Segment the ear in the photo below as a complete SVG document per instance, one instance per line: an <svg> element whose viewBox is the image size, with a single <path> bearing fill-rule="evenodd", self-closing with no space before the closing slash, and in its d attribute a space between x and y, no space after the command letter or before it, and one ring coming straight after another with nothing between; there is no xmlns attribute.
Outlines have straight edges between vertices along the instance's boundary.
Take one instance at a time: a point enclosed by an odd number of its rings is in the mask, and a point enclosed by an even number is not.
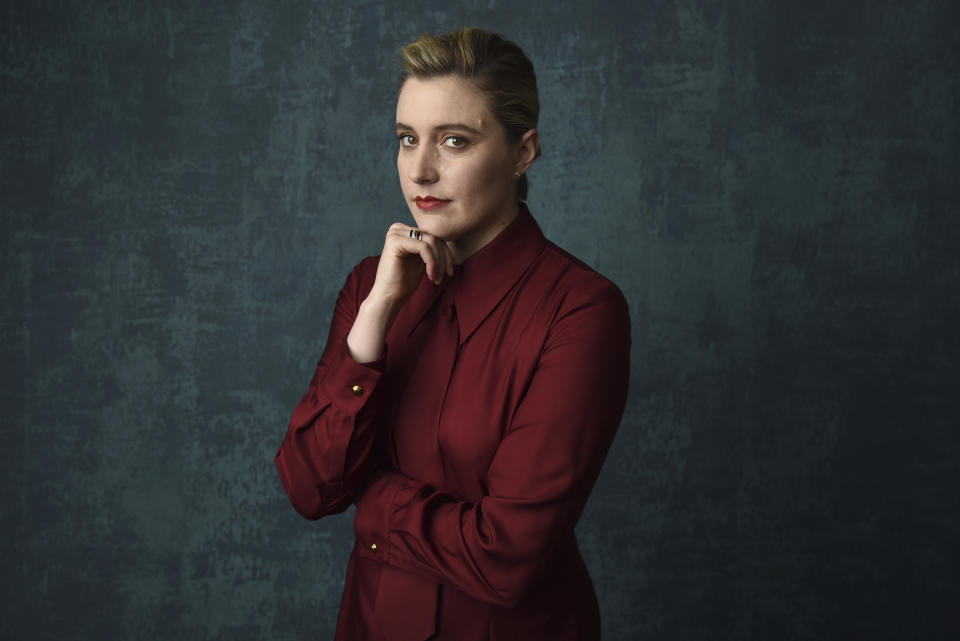
<svg viewBox="0 0 960 641"><path fill-rule="evenodd" d="M539 135L537 129L531 129L526 132L523 135L516 153L514 167L515 171L522 175L526 172L538 155L539 143Z"/></svg>

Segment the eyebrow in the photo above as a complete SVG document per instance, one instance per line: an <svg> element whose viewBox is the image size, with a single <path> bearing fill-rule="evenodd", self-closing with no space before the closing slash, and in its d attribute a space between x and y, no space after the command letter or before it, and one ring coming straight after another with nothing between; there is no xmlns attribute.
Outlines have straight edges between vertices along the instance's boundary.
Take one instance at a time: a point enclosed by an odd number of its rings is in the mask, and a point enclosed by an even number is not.
<svg viewBox="0 0 960 641"><path fill-rule="evenodd" d="M447 123L434 126L434 131L451 130L459 130L466 131L475 135L482 135L482 132L474 128L462 123ZM396 131L405 130L411 130L415 131L415 128L404 123L396 122Z"/></svg>

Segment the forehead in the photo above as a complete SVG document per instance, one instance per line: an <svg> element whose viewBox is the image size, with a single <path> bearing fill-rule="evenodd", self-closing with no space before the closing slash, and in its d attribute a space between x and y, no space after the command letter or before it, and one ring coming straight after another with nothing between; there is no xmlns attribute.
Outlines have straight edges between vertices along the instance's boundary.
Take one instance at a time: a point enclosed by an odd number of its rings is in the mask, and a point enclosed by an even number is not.
<svg viewBox="0 0 960 641"><path fill-rule="evenodd" d="M402 87L397 100L397 121L416 127L431 127L439 124L462 123L478 129L488 128L493 124L493 118L484 95L469 81L456 76L442 76L431 78L421 79L413 77L406 80Z"/></svg>

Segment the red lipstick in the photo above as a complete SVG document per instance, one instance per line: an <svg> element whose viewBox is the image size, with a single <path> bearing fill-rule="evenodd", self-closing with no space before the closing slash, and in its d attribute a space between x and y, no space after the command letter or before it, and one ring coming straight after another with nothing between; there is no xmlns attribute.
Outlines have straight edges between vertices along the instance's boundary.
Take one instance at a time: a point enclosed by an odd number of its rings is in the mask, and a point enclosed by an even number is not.
<svg viewBox="0 0 960 641"><path fill-rule="evenodd" d="M430 210L440 208L444 206L450 202L450 200L439 199L431 196L424 196L426 197L416 196L415 201L417 207L423 210Z"/></svg>

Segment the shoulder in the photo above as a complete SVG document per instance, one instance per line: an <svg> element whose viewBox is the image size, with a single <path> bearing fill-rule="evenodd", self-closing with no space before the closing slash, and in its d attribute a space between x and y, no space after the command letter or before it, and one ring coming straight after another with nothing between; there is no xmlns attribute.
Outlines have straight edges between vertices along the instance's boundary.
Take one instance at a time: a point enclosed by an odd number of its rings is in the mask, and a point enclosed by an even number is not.
<svg viewBox="0 0 960 641"><path fill-rule="evenodd" d="M607 333L608 337L621 344L630 340L630 322L629 307L625 298L617 285L582 261L549 241L523 278L523 291L520 295L527 298L537 325L545 328L548 335Z"/></svg>
<svg viewBox="0 0 960 641"><path fill-rule="evenodd" d="M616 284L579 259L548 240L542 255L539 267L542 273L551 284L550 287L553 297L562 299L564 308L576 308L584 306L600 306L616 313L628 314L628 306L625 298Z"/></svg>

